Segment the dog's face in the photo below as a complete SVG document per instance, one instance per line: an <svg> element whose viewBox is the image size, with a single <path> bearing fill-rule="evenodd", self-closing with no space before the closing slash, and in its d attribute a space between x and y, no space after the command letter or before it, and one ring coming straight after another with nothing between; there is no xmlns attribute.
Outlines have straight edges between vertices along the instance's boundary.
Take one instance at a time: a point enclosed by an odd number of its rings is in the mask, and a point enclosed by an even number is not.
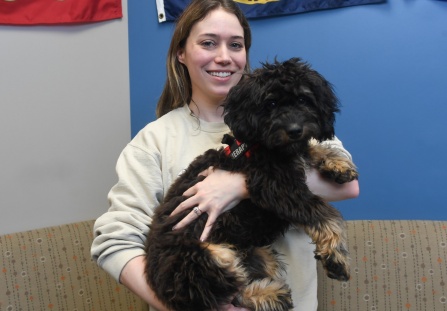
<svg viewBox="0 0 447 311"><path fill-rule="evenodd" d="M271 149L294 152L308 144L309 138L314 138L320 141L332 138L334 134L335 113L339 111L338 102L330 83L308 65L296 57L281 63L276 61L272 64L265 63L262 68L256 69L253 73L245 75L240 83L231 89L225 102L225 121L232 131L234 136L240 141L250 144L259 144Z"/></svg>

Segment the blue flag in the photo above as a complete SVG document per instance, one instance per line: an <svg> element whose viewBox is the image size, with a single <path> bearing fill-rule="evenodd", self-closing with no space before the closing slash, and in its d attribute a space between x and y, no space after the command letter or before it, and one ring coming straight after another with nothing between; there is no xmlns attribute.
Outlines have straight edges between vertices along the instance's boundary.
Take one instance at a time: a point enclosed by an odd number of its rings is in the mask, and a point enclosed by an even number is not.
<svg viewBox="0 0 447 311"><path fill-rule="evenodd" d="M358 5L383 3L387 0L233 0L237 2L245 14L247 18L260 18L264 17L294 14L320 10L339 8ZM189 4L190 0L156 0L157 6L158 18L159 22L174 21L183 11L185 7Z"/></svg>

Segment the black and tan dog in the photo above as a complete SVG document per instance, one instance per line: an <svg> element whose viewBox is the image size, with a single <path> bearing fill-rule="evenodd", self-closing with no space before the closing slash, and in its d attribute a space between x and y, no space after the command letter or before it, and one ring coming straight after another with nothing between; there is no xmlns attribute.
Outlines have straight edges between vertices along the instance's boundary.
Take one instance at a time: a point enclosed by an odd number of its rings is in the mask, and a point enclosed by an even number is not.
<svg viewBox="0 0 447 311"><path fill-rule="evenodd" d="M315 257L322 261L329 277L340 280L346 280L350 277L342 216L336 209L311 192L306 185L306 168L315 167L323 176L342 184L358 177L354 164L336 149L308 143L312 139L321 141L333 138L335 113L339 111L338 102L329 83L308 65L296 57L284 62L265 63L263 67L244 77L238 85L232 88L225 102L225 119L236 140L227 135L223 142L230 146L225 149L208 151L197 158L172 186L166 196L163 204L156 209L147 242L147 261L146 272L148 282L165 305L176 311L199 311L217 309L218 305L230 302L256 311L282 311L293 308L290 290L283 278L283 264L275 250L270 245L292 225L303 227L316 245ZM172 211L185 199L181 194L201 179L198 174L210 166L244 174L251 199L241 201L238 205L218 218L206 242L198 241L207 219L207 213L201 214L195 222L184 229L173 231L172 227L191 210L169 217Z"/></svg>

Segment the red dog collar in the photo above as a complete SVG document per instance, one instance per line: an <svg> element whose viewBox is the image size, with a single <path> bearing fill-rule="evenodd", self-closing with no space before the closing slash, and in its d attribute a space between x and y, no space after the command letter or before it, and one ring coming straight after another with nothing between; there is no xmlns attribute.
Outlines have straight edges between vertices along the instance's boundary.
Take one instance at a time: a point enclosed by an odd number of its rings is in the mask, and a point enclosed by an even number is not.
<svg viewBox="0 0 447 311"><path fill-rule="evenodd" d="M228 145L224 150L225 154L233 159L237 159L244 154L247 158L251 156L251 152L250 151L251 147L248 144L239 142L237 139L230 135L226 134L225 134L222 140L222 143Z"/></svg>

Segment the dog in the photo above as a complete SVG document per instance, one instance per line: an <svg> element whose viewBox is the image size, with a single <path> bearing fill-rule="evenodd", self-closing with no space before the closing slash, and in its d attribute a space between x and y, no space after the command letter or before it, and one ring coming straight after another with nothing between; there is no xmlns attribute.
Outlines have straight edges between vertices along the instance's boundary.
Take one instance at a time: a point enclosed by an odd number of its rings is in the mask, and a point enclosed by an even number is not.
<svg viewBox="0 0 447 311"><path fill-rule="evenodd" d="M339 103L329 82L300 58L293 58L282 62L264 63L250 74L245 74L239 83L231 89L224 103L224 120L232 132L232 136L226 134L222 142L229 147L209 150L195 159L183 174L179 176L170 188L163 202L155 211L146 243L146 278L158 298L171 310L186 311L217 310L219 305L228 303L258 311L284 311L293 308L290 289L284 278L284 265L279 254L270 245L293 225L302 227L316 245L315 258L321 261L329 277L345 281L349 279L349 266L343 219L339 211L309 190L306 184L306 170L312 167L317 169L323 176L338 183L344 183L359 178L354 164L336 149L309 142L315 140L320 142L334 137L335 114L339 111ZM211 166L225 170L245 174L250 199L242 200L237 206L221 215L214 224L208 240L202 243L199 239L208 216L196 208L197 220L185 228L173 231L173 226L186 216L192 209L170 216L171 212L186 198L182 194L189 188L204 178L198 174Z"/></svg>

